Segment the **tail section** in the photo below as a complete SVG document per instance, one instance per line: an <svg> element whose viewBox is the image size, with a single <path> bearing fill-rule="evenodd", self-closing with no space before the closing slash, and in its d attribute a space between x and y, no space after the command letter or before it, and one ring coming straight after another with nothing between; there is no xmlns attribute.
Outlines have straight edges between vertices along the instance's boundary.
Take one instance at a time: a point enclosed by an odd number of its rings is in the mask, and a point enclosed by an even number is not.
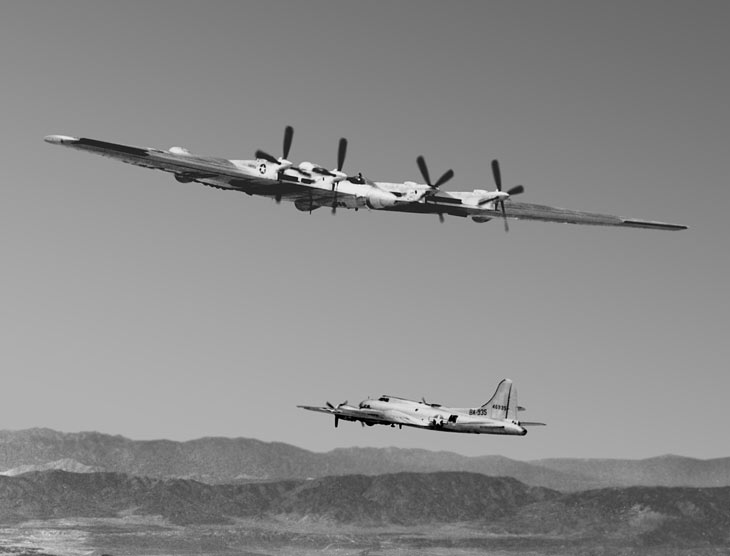
<svg viewBox="0 0 730 556"><path fill-rule="evenodd" d="M494 419L511 420L517 420L518 403L517 402L517 390L510 379L503 379L499 384L492 398L480 408L488 418Z"/></svg>

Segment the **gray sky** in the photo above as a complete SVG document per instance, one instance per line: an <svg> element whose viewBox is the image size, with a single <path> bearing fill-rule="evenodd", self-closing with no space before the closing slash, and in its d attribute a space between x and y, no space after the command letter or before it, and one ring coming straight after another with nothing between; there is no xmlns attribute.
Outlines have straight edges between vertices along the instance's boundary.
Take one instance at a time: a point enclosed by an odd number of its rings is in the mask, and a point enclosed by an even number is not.
<svg viewBox="0 0 730 556"><path fill-rule="evenodd" d="M730 5L726 2L257 2L93 2L3 2L0 20L0 140L4 170L0 216L3 302L0 323L0 362L4 374L0 426L11 430L44 425L64 431L95 430L139 439L241 436L287 442L318 451L353 445L420 447L527 459L546 457L645 457L669 452L704 458L730 455L726 441L730 312L728 247L730 91ZM182 144L197 153L248 159L258 147L279 154L285 124L296 128L291 158L334 166L339 136L351 141L345 169L382 180L419 179L415 156L424 154L434 176L451 167L457 175L445 189L493 188L487 161L499 157L506 185L525 184L524 201L686 224L691 230L676 233L514 222L507 236L499 222L479 225L461 219L371 212L299 213L293 206L173 181L169 176L44 144L43 135L58 133L161 148ZM296 409L295 405L358 400L385 392L462 406L483 404L503 376L514 379L527 419L550 423L522 438L450 435L345 424L335 431L329 419Z"/></svg>

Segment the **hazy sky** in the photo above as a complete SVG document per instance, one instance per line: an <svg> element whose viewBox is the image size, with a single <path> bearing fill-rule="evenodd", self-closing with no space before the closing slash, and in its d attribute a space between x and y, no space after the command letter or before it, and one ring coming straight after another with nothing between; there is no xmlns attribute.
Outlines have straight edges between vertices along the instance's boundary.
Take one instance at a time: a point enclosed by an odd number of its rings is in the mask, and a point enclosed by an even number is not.
<svg viewBox="0 0 730 556"><path fill-rule="evenodd" d="M443 2L413 1L383 2L20 2L4 1L0 10L0 141L4 172L0 210L3 297L0 324L0 360L3 376L0 428L45 426L64 431L94 430L141 439L240 436L287 442L318 451L351 445L415 447L527 459L547 457L644 457L670 453L706 458L729 455L730 327L730 195L730 4L726 2ZM351 141L345 169L382 180L420 179L414 159L425 154L433 176L453 167L457 176L444 189L493 188L488 160L499 157L506 185L525 184L527 202L687 224L689 231L667 232L514 222L506 235L499 221L481 225L463 219L360 211L300 213L291 205L174 181L170 176L45 144L44 135L58 133L163 148L178 144L202 154L251 159L257 147L279 155L285 124L296 129L290 158L334 166L338 138ZM550 423L522 438L441 434L343 423L336 431L330 419L300 410L295 405L359 400L385 392L459 406L484 404L502 377L514 379L528 418Z"/></svg>

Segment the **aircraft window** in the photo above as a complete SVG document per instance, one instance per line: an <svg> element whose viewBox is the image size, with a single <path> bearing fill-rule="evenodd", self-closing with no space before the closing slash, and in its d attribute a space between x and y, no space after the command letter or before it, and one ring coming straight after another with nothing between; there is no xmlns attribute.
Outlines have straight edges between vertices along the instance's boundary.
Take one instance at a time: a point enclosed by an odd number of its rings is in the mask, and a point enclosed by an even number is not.
<svg viewBox="0 0 730 556"><path fill-rule="evenodd" d="M364 183L370 185L375 185L375 182L360 173L359 172L358 177L361 181L358 181L358 183Z"/></svg>
<svg viewBox="0 0 730 556"><path fill-rule="evenodd" d="M380 398L379 401L388 402L389 402L389 398L384 396Z"/></svg>

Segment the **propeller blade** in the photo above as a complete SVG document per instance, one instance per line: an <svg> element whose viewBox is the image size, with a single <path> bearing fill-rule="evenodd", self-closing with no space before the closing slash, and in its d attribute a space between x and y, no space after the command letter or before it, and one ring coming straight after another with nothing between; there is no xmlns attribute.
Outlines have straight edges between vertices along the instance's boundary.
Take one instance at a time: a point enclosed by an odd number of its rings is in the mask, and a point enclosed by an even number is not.
<svg viewBox="0 0 730 556"><path fill-rule="evenodd" d="M442 175L432 187L437 188L438 188L445 183L454 177L454 173L452 169L450 169Z"/></svg>
<svg viewBox="0 0 730 556"><path fill-rule="evenodd" d="M339 421L339 417L337 416L335 416L335 419L334 424L335 428L338 428Z"/></svg>
<svg viewBox="0 0 730 556"><path fill-rule="evenodd" d="M283 158L287 160L289 154L292 142L293 136L294 131L292 126L286 126L285 130L283 146Z"/></svg>
<svg viewBox="0 0 730 556"><path fill-rule="evenodd" d="M445 218L443 213L439 213L439 220L441 224L443 224L445 220Z"/></svg>
<svg viewBox="0 0 730 556"><path fill-rule="evenodd" d="M341 138L339 143L338 150L337 166L337 170L341 172L344 164L347 148L348 143L346 138Z"/></svg>
<svg viewBox="0 0 730 556"><path fill-rule="evenodd" d="M328 170L322 167L313 167L312 171L319 174L333 177L336 175L334 174Z"/></svg>
<svg viewBox="0 0 730 556"><path fill-rule="evenodd" d="M276 194L275 197L276 204L280 204L282 199L282 195L280 194Z"/></svg>
<svg viewBox="0 0 730 556"><path fill-rule="evenodd" d="M330 409L335 409L335 408L328 400L326 403L326 406Z"/></svg>
<svg viewBox="0 0 730 556"><path fill-rule="evenodd" d="M348 400L346 400L340 404L339 405L338 407L340 407L344 406L348 404Z"/></svg>
<svg viewBox="0 0 730 556"><path fill-rule="evenodd" d="M510 232L509 231L509 227L505 208L504 201L500 201L500 205L503 217L504 223L504 228L506 233Z"/></svg>
<svg viewBox="0 0 730 556"><path fill-rule="evenodd" d="M262 150L257 150L254 156L258 159L262 159L267 161L273 164L278 164L279 162L276 158Z"/></svg>
<svg viewBox="0 0 730 556"><path fill-rule="evenodd" d="M501 173L499 164L497 159L493 159L491 163L494 178L498 191L502 191Z"/></svg>
<svg viewBox="0 0 730 556"><path fill-rule="evenodd" d="M524 193L525 189L522 185L517 185L508 190L507 193L511 196L518 195Z"/></svg>
<svg viewBox="0 0 730 556"><path fill-rule="evenodd" d="M419 155L417 158L417 164L426 184L431 186L431 182L427 167L423 156Z"/></svg>

